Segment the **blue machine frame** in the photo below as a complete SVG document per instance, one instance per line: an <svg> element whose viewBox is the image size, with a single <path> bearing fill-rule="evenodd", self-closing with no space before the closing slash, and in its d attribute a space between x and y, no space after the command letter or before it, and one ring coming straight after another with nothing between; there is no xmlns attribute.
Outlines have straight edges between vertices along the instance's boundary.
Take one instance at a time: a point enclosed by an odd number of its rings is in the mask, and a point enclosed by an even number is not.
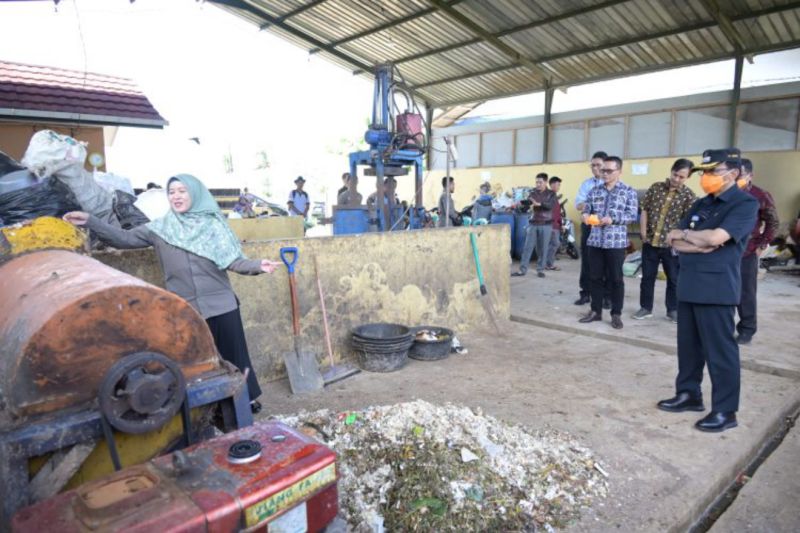
<svg viewBox="0 0 800 533"><path fill-rule="evenodd" d="M421 192L423 161L424 154L422 150L399 149L394 146L395 138L392 110L394 99L393 64L384 64L376 68L373 100L372 121L369 129L365 135L365 141L370 145L368 150L353 152L349 154L350 175L357 175L358 166L367 166L375 170L377 194L375 204L383 204L376 226L385 231L393 229L397 223L390 209L394 204L394 198L390 199L390 204L377 199L384 196L383 177L405 174L407 167L413 166L415 175L416 206L411 211L411 228L417 227L424 211L421 199Z"/></svg>

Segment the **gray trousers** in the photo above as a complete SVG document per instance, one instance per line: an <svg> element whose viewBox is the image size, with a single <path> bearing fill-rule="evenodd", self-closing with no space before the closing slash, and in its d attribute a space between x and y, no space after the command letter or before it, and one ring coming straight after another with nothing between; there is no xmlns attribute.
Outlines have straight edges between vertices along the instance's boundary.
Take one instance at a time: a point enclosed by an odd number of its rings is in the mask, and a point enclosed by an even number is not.
<svg viewBox="0 0 800 533"><path fill-rule="evenodd" d="M552 229L552 224L548 223L539 225L529 224L526 231L526 238L520 262L520 272L526 272L528 268L534 249L537 253L537 271L542 272L545 268L547 252L550 241Z"/></svg>
<svg viewBox="0 0 800 533"><path fill-rule="evenodd" d="M557 252L560 247L561 242L560 237L560 230L553 229L551 233L551 237L549 243L547 254L546 267L554 267L555 257Z"/></svg>

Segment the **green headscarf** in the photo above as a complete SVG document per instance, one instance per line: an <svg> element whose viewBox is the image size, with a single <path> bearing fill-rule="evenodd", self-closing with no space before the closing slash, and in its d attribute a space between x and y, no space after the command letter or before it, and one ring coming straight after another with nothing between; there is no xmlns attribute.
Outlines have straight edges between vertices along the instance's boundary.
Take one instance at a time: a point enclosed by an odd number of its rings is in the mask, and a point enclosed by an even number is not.
<svg viewBox="0 0 800 533"><path fill-rule="evenodd" d="M148 228L161 238L170 244L213 261L219 269L225 269L235 260L243 256L239 240L231 230L212 195L208 190L196 177L186 174L178 174L167 181L167 192L172 181L179 181L185 185L191 199L191 207L186 213L177 213L172 209L165 215L147 224Z"/></svg>

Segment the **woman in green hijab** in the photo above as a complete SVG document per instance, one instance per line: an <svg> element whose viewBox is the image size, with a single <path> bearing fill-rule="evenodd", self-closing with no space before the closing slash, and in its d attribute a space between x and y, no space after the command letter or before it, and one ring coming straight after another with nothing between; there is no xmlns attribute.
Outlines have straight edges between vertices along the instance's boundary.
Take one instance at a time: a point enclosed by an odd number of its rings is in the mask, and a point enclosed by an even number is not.
<svg viewBox="0 0 800 533"><path fill-rule="evenodd" d="M233 233L208 189L195 176L180 174L168 179L167 194L171 209L167 214L145 225L126 230L110 225L86 212L71 212L64 215L65 220L77 226L85 226L96 233L100 239L117 248L138 248L153 246L163 270L166 288L183 298L199 311L208 324L220 355L243 372L249 367L248 388L253 412L260 412L261 406L257 400L261 392L249 355L239 309L239 303L228 278L227 269L245 275L272 273L281 263L265 259L251 260L244 257L238 239Z"/></svg>

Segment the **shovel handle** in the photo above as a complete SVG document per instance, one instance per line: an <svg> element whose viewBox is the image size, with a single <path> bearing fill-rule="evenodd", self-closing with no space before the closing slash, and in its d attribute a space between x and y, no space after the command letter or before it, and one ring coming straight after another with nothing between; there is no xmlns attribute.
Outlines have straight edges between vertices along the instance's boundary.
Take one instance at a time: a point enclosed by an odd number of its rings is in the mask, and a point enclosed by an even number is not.
<svg viewBox="0 0 800 533"><path fill-rule="evenodd" d="M291 300L292 316L293 334L296 340L300 336L299 316L299 308L296 285L296 280L294 272L290 271L289 277L290 296Z"/></svg>
<svg viewBox="0 0 800 533"><path fill-rule="evenodd" d="M482 294L486 294L485 283L483 273L480 262L477 242L475 233L470 233L470 238L473 255L474 260L478 278Z"/></svg>
<svg viewBox="0 0 800 533"><path fill-rule="evenodd" d="M283 262L286 266L288 270L289 274L293 274L295 270L295 266L298 256L298 251L297 247L282 247L280 250L280 257ZM287 255L291 255L291 259L287 259Z"/></svg>

